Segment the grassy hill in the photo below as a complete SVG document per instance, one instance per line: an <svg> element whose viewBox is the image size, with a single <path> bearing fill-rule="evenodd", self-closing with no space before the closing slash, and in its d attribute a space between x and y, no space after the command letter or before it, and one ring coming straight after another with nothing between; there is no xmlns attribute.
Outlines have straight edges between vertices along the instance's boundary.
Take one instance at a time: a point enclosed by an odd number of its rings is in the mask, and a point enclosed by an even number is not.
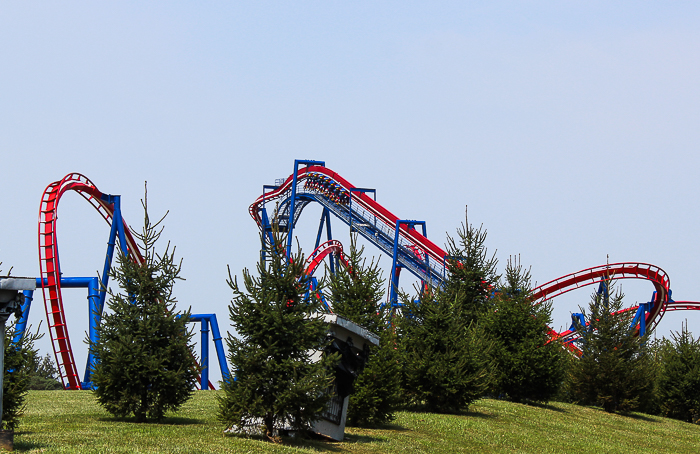
<svg viewBox="0 0 700 454"><path fill-rule="evenodd" d="M346 441L340 443L288 440L278 445L258 440L223 435L223 428L216 418L216 391L197 392L181 411L167 418L163 424L139 424L114 419L104 412L89 392L61 391L34 391L29 393L27 410L15 435L15 451L51 453L237 453L326 452L349 453L448 453L459 452L482 453L695 453L700 452L700 427L678 421L638 414L630 416L610 415L596 409L556 403L548 406L529 406L487 399L479 401L464 415L441 415L401 412L394 424L380 429L347 429Z"/></svg>

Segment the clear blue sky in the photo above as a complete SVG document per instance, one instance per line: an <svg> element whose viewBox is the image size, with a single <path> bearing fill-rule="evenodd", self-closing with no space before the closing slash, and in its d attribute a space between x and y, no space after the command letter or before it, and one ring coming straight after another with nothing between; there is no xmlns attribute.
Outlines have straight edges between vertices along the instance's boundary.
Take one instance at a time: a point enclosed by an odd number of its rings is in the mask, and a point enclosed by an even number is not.
<svg viewBox="0 0 700 454"><path fill-rule="evenodd" d="M428 221L428 235L441 246L462 222L467 204L471 221L488 229L488 247L497 253L501 271L509 255L519 254L539 283L607 261L638 261L656 264L669 272L675 299L699 300L700 246L697 239L700 156L700 3L692 2L519 1L515 2L246 2L67 2L3 2L0 18L0 152L3 168L0 234L0 260L17 275L38 275L37 216L43 188L71 171L85 173L105 193L122 194L124 215L133 227L141 226L143 185L147 179L152 217L169 210L164 237L176 244L186 280L175 287L180 306L217 314L225 331L231 294L225 282L227 264L236 273L255 266L259 248L257 228L246 210L264 185L291 174L294 159L320 159L357 186L377 188L379 202L400 217ZM70 276L92 275L101 268L109 229L86 202L73 193L61 200L58 225L63 273ZM87 309L83 291L64 291L78 368L84 368ZM588 301L589 289L555 302L555 329L569 324L569 313ZM658 333L678 329L686 316L691 330L700 335L700 313L666 316ZM310 209L305 215L300 244L310 253L319 213ZM650 298L650 283L622 283L630 305ZM34 306L31 323L45 319L40 298Z"/></svg>

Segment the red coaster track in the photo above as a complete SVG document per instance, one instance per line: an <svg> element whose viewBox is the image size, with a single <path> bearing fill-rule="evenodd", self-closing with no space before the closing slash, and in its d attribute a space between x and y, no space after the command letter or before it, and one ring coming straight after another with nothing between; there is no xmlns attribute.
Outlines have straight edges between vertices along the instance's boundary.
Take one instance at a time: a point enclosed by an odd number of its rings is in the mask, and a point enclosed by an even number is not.
<svg viewBox="0 0 700 454"><path fill-rule="evenodd" d="M545 300L550 299L576 289L597 284L607 279L636 279L649 280L655 287L654 297L650 309L645 315L645 321L648 330L652 330L659 323L668 304L673 302L670 298L671 293L670 284L670 279L664 270L654 265L642 263L615 263L586 269L559 278L546 283L534 289L532 297L534 302L538 304ZM567 337L573 334L572 329L557 333L557 337ZM624 311L637 310L638 306L627 308Z"/></svg>
<svg viewBox="0 0 700 454"><path fill-rule="evenodd" d="M58 246L56 226L58 205L61 197L67 190L75 191L88 201L106 221L111 226L115 205L105 202L103 195L88 178L78 173L71 173L62 179L48 185L42 196L39 215L39 252L42 286L48 325L59 373L64 384L69 389L80 389L80 382L71 347L63 304L60 281L61 273L59 261ZM141 264L143 260L125 221L123 221L127 247L131 256Z"/></svg>

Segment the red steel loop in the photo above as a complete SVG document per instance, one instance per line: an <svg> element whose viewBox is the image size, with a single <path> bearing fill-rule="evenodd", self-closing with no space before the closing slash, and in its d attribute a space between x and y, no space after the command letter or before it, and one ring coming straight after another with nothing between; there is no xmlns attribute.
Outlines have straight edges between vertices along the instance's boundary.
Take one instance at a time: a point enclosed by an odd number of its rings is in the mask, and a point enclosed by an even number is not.
<svg viewBox="0 0 700 454"><path fill-rule="evenodd" d="M80 389L80 382L73 355L67 327L60 283L61 273L59 261L56 222L58 218L57 213L58 204L62 195L69 190L76 191L92 205L111 227L115 207L101 199L103 195L87 177L78 173L70 173L61 180L49 184L43 193L40 205L38 229L39 257L43 296L49 331L60 377L65 387L69 389ZM138 263L142 263L143 259L128 226L124 220L124 229L127 245L127 249Z"/></svg>

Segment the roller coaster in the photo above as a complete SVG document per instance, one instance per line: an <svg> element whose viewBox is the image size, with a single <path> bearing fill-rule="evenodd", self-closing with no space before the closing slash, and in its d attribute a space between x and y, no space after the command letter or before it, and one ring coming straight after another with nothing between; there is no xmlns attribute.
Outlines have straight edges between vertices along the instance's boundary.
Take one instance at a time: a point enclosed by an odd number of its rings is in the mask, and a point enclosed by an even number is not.
<svg viewBox="0 0 700 454"><path fill-rule="evenodd" d="M120 196L101 193L89 178L77 173L72 173L46 187L40 203L38 236L40 272L36 287L42 289L49 333L60 377L66 389L91 389L90 376L95 360L89 353L83 380L79 377L70 342L61 288L79 287L88 289L89 338L94 342L104 306L113 255L118 241L121 251L139 263L144 260L122 215ZM425 284L438 288L447 278L449 257L445 251L428 239L425 221L400 219L377 202L375 189L355 187L320 161L295 160L293 174L278 184L263 186L263 193L250 205L249 212L261 230L263 241L272 242L274 229L287 233L286 253L290 256L294 229L305 207L314 201L323 207L314 252L310 254L305 265L307 274L312 276L324 259L330 257L329 266L332 272L337 265L349 266L342 252L342 243L332 238L331 215L345 224L392 259L388 298L393 309L398 307L398 291L400 272L404 268ZM651 300L623 310L635 312L631 327L642 335L656 327L666 311L687 310L700 310L700 302L673 300L669 276L660 268L652 264L627 262L602 265L566 275L535 288L531 297L534 305L579 288L602 283L609 279L635 279L649 281L654 288ZM107 251L101 279L94 277L63 277L60 267L56 226L58 203L67 191L74 191L90 203L110 227ZM215 314L193 314L190 321L201 322L201 389L214 389L208 378L208 335L211 330L222 376L226 381L230 375ZM34 293L26 290L21 317L16 326L15 341L24 335ZM571 328L562 332L550 331L551 338L572 341L576 335L573 323ZM270 205L274 205L274 214L267 213ZM321 242L325 229L326 241Z"/></svg>
<svg viewBox="0 0 700 454"><path fill-rule="evenodd" d="M89 338L92 343L97 340L96 330L99 325L103 311L112 261L118 238L121 251L139 264L143 264L144 260L129 228L121 213L121 201L119 195L104 194L86 177L78 173L72 173L48 185L44 192L40 203L38 240L39 248L40 276L37 280L37 287L42 289L49 332L59 375L66 389L90 389L92 385L90 377L95 360L89 352L83 381L80 380L71 345L63 301L62 288L81 287L88 289ZM95 277L63 277L60 265L57 232L57 212L60 199L68 191L75 191L91 204L110 227L107 251L101 280ZM215 314L193 314L189 320L201 322L202 342L201 389L214 388L208 379L208 335L210 326L223 378L228 380L229 374L217 321ZM22 308L22 314L15 331L15 341L24 335L33 297L33 291L25 291L25 302Z"/></svg>
<svg viewBox="0 0 700 454"><path fill-rule="evenodd" d="M325 228L328 241L332 241L331 214L345 224L392 259L389 302L395 309L398 305L398 288L400 272L404 267L422 282L437 287L441 285L447 277L449 256L446 252L427 238L425 221L401 219L390 212L376 201L376 190L356 187L337 173L326 167L323 161L295 160L293 174L275 186L263 185L263 194L249 207L249 213L262 231L266 241L272 241L272 233L274 228L287 233L287 253L290 253L294 228L304 208L314 201L323 208L316 241L316 248L323 247L321 240ZM700 310L700 303L689 301L673 301L670 285L670 279L664 270L652 264L624 262L608 264L590 268L558 278L534 288L532 298L534 305L579 288L602 283L609 279L637 279L651 282L654 288L651 300L626 309L635 312L631 327L642 335L656 327L666 311L685 310ZM550 331L550 336L567 341L573 340L576 334L573 323L571 328L562 332ZM270 205L274 206L274 214L267 213Z"/></svg>

